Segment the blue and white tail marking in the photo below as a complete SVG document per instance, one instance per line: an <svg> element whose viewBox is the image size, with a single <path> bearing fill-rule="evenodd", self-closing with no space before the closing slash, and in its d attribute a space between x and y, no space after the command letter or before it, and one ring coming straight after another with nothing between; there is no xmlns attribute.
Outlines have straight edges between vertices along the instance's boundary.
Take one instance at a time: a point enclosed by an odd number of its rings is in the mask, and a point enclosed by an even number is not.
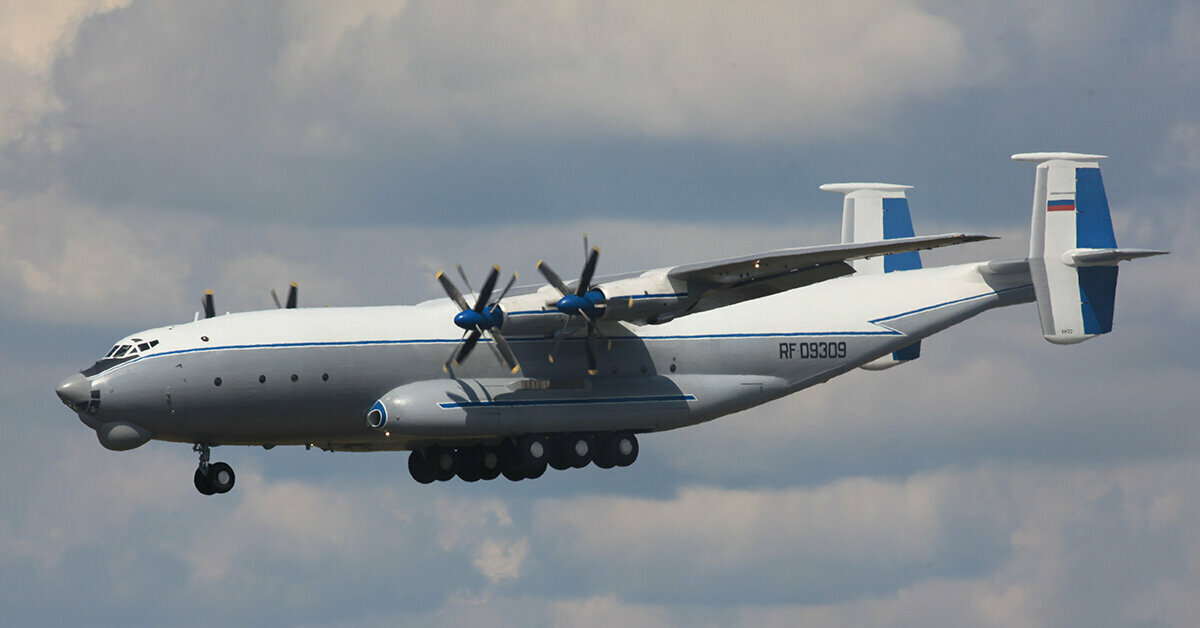
<svg viewBox="0 0 1200 628"><path fill-rule="evenodd" d="M821 190L844 194L842 233L841 243L867 242L916 236L905 192L913 186L879 183L836 183L819 186ZM923 268L919 252L912 251L868 259L855 260L852 264L857 274L878 274ZM920 356L920 340L863 366L867 370L880 370L916 359Z"/></svg>
<svg viewBox="0 0 1200 628"><path fill-rule="evenodd" d="M1044 338L1055 344L1075 344L1112 330L1115 296L1119 261L1162 254L1166 252L1140 249L1121 249L1117 247L1108 204L1098 163L1105 156L1074 153L1025 153L1013 155L1012 160L1037 162L1032 217L1029 262Z"/></svg>

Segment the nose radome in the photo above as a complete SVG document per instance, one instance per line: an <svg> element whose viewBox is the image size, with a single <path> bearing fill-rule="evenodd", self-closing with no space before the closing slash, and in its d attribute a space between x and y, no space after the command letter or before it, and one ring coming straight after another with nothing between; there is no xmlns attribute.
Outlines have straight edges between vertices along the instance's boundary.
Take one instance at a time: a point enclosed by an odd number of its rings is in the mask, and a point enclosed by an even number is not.
<svg viewBox="0 0 1200 628"><path fill-rule="evenodd" d="M90 400L91 390L91 384L87 380L82 373L75 373L61 382L56 389L56 393L63 403L75 410L82 406L86 405Z"/></svg>

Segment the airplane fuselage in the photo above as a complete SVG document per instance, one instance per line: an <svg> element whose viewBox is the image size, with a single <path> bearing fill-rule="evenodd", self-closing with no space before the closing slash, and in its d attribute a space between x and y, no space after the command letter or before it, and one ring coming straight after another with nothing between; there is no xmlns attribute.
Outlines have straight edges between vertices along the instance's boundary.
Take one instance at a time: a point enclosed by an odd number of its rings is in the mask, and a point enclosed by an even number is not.
<svg viewBox="0 0 1200 628"><path fill-rule="evenodd" d="M445 373L442 366L462 334L451 323L454 305L439 299L413 306L283 309L232 314L141 332L135 336L159 341L151 350L88 377L88 388L99 403L78 413L92 427L121 422L138 426L158 440L219 445L312 445L331 450L404 450L435 443L487 442L531 432L660 431L711 420L795 392L872 361L992 307L1034 300L1025 262L1013 262L999 272L983 263L838 279L654 325L615 323L603 327L612 347L596 351L597 375L587 375L583 333L565 339L553 364L546 357L554 342L544 337L509 337L524 373L515 376L488 352ZM382 429L370 427L366 417L376 402L396 389L410 420L394 415Z"/></svg>

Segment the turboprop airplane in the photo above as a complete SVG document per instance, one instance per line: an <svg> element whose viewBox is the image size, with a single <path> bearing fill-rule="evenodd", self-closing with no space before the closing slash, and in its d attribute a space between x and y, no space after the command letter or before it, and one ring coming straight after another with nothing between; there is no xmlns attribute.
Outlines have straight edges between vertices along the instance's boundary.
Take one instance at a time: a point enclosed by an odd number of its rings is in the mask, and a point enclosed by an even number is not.
<svg viewBox="0 0 1200 628"><path fill-rule="evenodd" d="M477 293L461 273L468 296L443 272L436 277L449 297L408 306L297 309L294 284L284 308L216 316L211 291L204 299L205 318L135 333L119 341L94 365L63 380L56 393L110 450L129 450L154 439L192 444L200 459L193 483L202 494L226 493L236 480L228 463L210 462L210 448L220 445L301 445L333 451L410 451L408 469L417 482L536 478L553 469L626 466L638 458L638 436L705 422L783 397L859 367L875 371L917 360L922 339L992 308L1036 301L1044 338L1059 345L1081 342L1112 330L1118 262L1166 253L1117 247L1098 162L1104 156L1069 153L1028 153L1012 159L1037 163L1028 257L924 269L918 251L988 239L965 233L915 237L903 186L873 183L829 184L821 188L844 195L841 244L794 248L610 277L595 277L600 251L591 248L577 281L566 282L543 261L537 267L547 285L513 289L516 274L494 299L500 268L493 267Z"/></svg>

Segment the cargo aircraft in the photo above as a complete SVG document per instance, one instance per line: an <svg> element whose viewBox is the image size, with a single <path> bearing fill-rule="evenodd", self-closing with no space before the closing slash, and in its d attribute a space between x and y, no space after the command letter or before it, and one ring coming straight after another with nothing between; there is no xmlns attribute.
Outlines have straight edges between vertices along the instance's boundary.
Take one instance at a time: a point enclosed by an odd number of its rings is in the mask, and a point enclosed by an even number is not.
<svg viewBox="0 0 1200 628"><path fill-rule="evenodd" d="M467 295L443 272L436 276L448 297L406 307L297 308L294 283L284 308L216 316L211 291L204 300L204 318L136 333L117 342L96 364L63 380L55 392L109 450L129 450L153 439L191 444L200 457L193 484L204 495L227 493L236 479L228 463L210 461L211 447L301 445L333 451L409 451L408 468L416 482L538 478L548 469L627 466L638 457L638 436L705 422L789 395L860 367L878 371L919 358L922 339L992 308L1035 302L1045 339L1056 344L1075 344L1112 330L1118 262L1166 252L1117 247L1096 154L1027 153L1012 159L1037 163L1028 257L924 268L918 251L988 239L963 233L915 237L903 185L871 183L828 184L821 189L844 194L841 243L788 249L598 278L599 250L589 249L579 278L568 282L542 261L536 265L546 285L514 288L515 275L497 292L500 270L494 266L476 292L459 269Z"/></svg>

